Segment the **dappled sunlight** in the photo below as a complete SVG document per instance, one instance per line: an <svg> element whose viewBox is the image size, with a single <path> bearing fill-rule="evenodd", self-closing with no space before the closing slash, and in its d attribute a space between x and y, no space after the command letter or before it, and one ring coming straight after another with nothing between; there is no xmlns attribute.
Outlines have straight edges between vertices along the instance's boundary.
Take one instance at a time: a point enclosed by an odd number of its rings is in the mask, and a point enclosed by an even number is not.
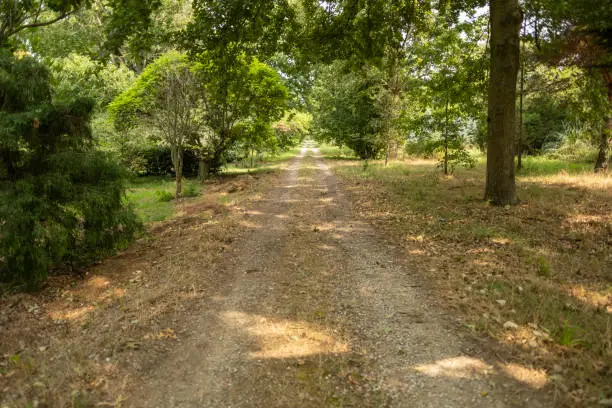
<svg viewBox="0 0 612 408"><path fill-rule="evenodd" d="M105 289L110 285L110 281L106 278L103 276L97 276L95 277L91 278L83 285L87 288L98 289Z"/></svg>
<svg viewBox="0 0 612 408"><path fill-rule="evenodd" d="M592 172L585 172L581 174L573 175L569 175L563 172L554 175L546 176L539 175L523 177L519 176L518 179L523 182L533 183L542 185L567 186L582 188L590 190L600 190L610 192L612 189L612 177L608 174L595 174Z"/></svg>
<svg viewBox="0 0 612 408"><path fill-rule="evenodd" d="M239 312L226 312L222 314L223 322L237 329L246 330L248 334L256 339L259 349L249 353L249 359L278 359L296 357L302 357L320 354L336 354L351 351L348 343L336 338L325 331L306 322L267 318L259 315L255 315Z"/></svg>
<svg viewBox="0 0 612 408"><path fill-rule="evenodd" d="M472 263L476 266L484 268L493 266L494 265L492 262L484 260L479 260L477 259L472 261Z"/></svg>
<svg viewBox="0 0 612 408"><path fill-rule="evenodd" d="M481 375L485 375L489 374L493 367L478 359L465 356L460 356L441 360L434 363L419 365L412 368L418 372L431 377L446 377L466 379L474 378Z"/></svg>
<svg viewBox="0 0 612 408"><path fill-rule="evenodd" d="M591 224L596 225L605 223L610 217L602 215L582 214L575 214L567 217L566 220L569 224Z"/></svg>
<svg viewBox="0 0 612 408"><path fill-rule="evenodd" d="M249 209L247 213L249 216L253 215L257 216L261 216L266 215L263 212L251 209Z"/></svg>
<svg viewBox="0 0 612 408"><path fill-rule="evenodd" d="M238 222L240 226L250 229L261 229L262 227L261 225L247 220L242 220Z"/></svg>
<svg viewBox="0 0 612 408"><path fill-rule="evenodd" d="M490 239L491 243L499 245L507 245L512 243L512 240L507 238L501 237L494 237Z"/></svg>
<svg viewBox="0 0 612 408"><path fill-rule="evenodd" d="M466 356L460 356L441 360L432 363L420 365L413 367L414 370L431 377L444 377L462 379L472 379L487 376L499 376L500 374L507 376L532 388L537 389L543 388L548 382L548 376L544 370L531 368L515 363L497 363L497 368L480 359Z"/></svg>
<svg viewBox="0 0 612 408"><path fill-rule="evenodd" d="M593 290L586 289L583 285L577 285L570 287L569 291L569 295L587 304L596 308L604 308L608 313L612 313L612 288L602 292Z"/></svg>
<svg viewBox="0 0 612 408"><path fill-rule="evenodd" d="M51 319L55 321L79 321L84 319L88 314L94 310L94 306L85 306L72 309L60 310L52 311L48 313Z"/></svg>
<svg viewBox="0 0 612 408"><path fill-rule="evenodd" d="M500 364L500 367L503 372L510 377L535 389L542 389L548 382L548 376L544 370L530 368L514 363L509 363L505 364Z"/></svg>

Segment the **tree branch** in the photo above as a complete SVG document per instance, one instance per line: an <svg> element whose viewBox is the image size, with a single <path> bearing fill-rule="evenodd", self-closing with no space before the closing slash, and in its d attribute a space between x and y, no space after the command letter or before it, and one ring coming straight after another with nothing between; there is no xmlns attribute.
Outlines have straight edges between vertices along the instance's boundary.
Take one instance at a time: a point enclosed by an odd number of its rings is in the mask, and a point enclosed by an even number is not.
<svg viewBox="0 0 612 408"><path fill-rule="evenodd" d="M18 27L13 30L9 35L13 35L23 30L28 29L47 26L58 22L76 13L81 9L76 9L68 13L64 13L53 19L41 22L37 22L29 24L25 24Z"/></svg>

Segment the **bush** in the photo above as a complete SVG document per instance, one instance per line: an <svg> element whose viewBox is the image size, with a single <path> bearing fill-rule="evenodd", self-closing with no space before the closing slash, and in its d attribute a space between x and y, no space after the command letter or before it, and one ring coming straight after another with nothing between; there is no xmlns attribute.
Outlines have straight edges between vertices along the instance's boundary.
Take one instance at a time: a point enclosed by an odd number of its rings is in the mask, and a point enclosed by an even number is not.
<svg viewBox="0 0 612 408"><path fill-rule="evenodd" d="M0 221L2 228L0 235L0 249L2 256L0 263L0 280L33 287L45 279L50 268L66 266L73 268L84 265L107 254L118 247L125 247L141 226L124 198L124 171L116 164L108 160L106 156L98 152L64 152L48 156L40 166L46 171L25 177L12 184L0 201Z"/></svg>
<svg viewBox="0 0 612 408"><path fill-rule="evenodd" d="M159 190L155 192L155 193L158 198L159 202L168 202L172 201L175 197L175 195L170 192L163 190Z"/></svg>
<svg viewBox="0 0 612 408"><path fill-rule="evenodd" d="M174 174L170 149L164 146L142 147L135 147L122 151L120 159L123 165L133 173L142 176L165 176ZM198 175L199 159L196 153L190 150L184 152L184 160L183 175L187 177L194 177Z"/></svg>
<svg viewBox="0 0 612 408"><path fill-rule="evenodd" d="M195 197L199 196L199 192L195 184L188 184L185 188L182 195L184 197Z"/></svg>

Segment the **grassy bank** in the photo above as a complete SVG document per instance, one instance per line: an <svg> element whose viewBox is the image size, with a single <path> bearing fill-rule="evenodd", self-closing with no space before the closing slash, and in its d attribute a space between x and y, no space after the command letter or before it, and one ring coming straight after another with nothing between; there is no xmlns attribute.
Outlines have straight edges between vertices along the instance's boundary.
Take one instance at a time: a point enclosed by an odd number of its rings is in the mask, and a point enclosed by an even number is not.
<svg viewBox="0 0 612 408"><path fill-rule="evenodd" d="M454 176L444 177L437 171L435 162L425 160L395 161L386 168L379 162L370 162L367 167L358 161L337 160L334 168L353 196L361 213L373 223L389 232L390 237L404 248L418 272L459 316L465 325L476 332L485 333L503 344L507 350L521 354L535 367L545 370L547 374L546 384L565 397L567 406L591 406L612 395L610 383L612 343L612 260L610 256L612 243L612 177L593 174L590 165L563 162L541 158L526 158L524 169L518 174L518 194L522 204L515 207L500 208L491 206L482 200L484 184L484 164L480 163L473 169L458 169ZM324 153L330 157L336 154L329 148Z"/></svg>

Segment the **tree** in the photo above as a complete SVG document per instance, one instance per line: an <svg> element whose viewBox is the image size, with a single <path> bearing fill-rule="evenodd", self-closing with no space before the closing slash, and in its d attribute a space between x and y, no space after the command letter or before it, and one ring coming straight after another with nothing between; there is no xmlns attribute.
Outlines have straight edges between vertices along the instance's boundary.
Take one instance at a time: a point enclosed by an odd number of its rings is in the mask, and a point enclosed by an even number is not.
<svg viewBox="0 0 612 408"><path fill-rule="evenodd" d="M206 145L201 145L199 150L204 168L203 173L207 174L218 169L222 163L222 155L241 140L252 145L256 139L274 137L272 123L282 118L287 105L288 92L279 75L274 69L254 58L250 58L244 53L235 57L232 66L226 66L225 61L217 59L214 54L202 53L197 56L197 75L203 85L202 101L202 120L209 133Z"/></svg>
<svg viewBox="0 0 612 408"><path fill-rule="evenodd" d="M572 65L584 68L587 75L593 76L598 75L602 79L604 89L607 95L607 106L602 113L602 124L598 132L598 145L599 151L594 168L596 172L608 170L610 159L610 145L612 138L612 115L610 111L612 107L612 40L609 35L612 30L612 8L608 1L590 2L579 0L569 0L561 3L551 0L531 0L526 2L526 9L532 22L532 37L544 60L552 64L565 66Z"/></svg>
<svg viewBox="0 0 612 408"><path fill-rule="evenodd" d="M194 64L188 62L187 57L183 54L173 52L164 55L148 66L133 86L112 102L109 108L116 127L122 131L137 126L140 117L151 118L153 125L159 133L163 141L170 147L171 157L175 172L176 182L176 198L180 198L182 191L183 165L183 153L189 143L200 143L200 131L202 127L201 114L199 110L202 93L202 84L196 76Z"/></svg>
<svg viewBox="0 0 612 408"><path fill-rule="evenodd" d="M499 0L490 2L491 36L490 40L491 60L488 105L488 142L485 199L496 205L516 204L518 200L516 195L514 161L516 126L516 88L519 66L520 44L520 32L522 16L518 0Z"/></svg>
<svg viewBox="0 0 612 408"><path fill-rule="evenodd" d="M139 125L143 118L153 117L156 129L160 131L166 144L174 149L173 158L179 192L182 151L189 145L197 151L200 157L200 175L206 175L222 166L222 155L241 141L248 143L262 137L275 137L271 124L281 118L286 105L287 91L278 74L271 68L255 59L248 60L246 56L238 57L228 71L222 70L217 60L204 53L199 55L196 62L190 62L186 55L173 52L159 58L144 71L134 86L116 99L110 106L110 112L116 125L121 129L133 128ZM172 73L181 73L179 79L168 75Z"/></svg>
<svg viewBox="0 0 612 408"><path fill-rule="evenodd" d="M5 46L8 40L22 34L27 30L49 26L64 20L78 12L92 6L92 0L3 0L0 4L0 46ZM105 34L105 50L116 51L125 43L126 39L135 33L146 31L151 23L151 13L160 6L161 0L104 0L103 5L108 11L104 26Z"/></svg>
<svg viewBox="0 0 612 408"><path fill-rule="evenodd" d="M89 124L89 119L94 106L94 100L84 98L54 99L48 70L34 58L22 55L17 57L7 50L0 47L0 178L4 187L0 199L0 223L2 230L0 237L0 279L34 286L45 278L50 266L75 266L86 262L130 240L138 226L135 217L123 199L123 174L120 168L104 154L94 151Z"/></svg>
<svg viewBox="0 0 612 408"><path fill-rule="evenodd" d="M420 87L415 87L412 93L413 97L420 98L425 110L416 123L420 126L428 125L426 138L431 139L433 135L439 135L440 139L429 145L442 150L441 166L445 174L451 173L456 165L472 166L474 161L466 150L460 132L467 120L477 121L483 106L481 96L484 92L484 85L486 81L486 71L484 67L485 54L479 42L486 35L486 27L481 20L459 24L449 24L443 20L437 20L427 32L415 39L413 47L418 62L414 68L420 80Z"/></svg>
<svg viewBox="0 0 612 408"><path fill-rule="evenodd" d="M386 146L386 142L383 138L383 107L380 102L384 95L384 86L380 70L374 69L358 71L347 70L344 62L339 61L320 69L313 90L314 107L313 114L313 134L318 140L331 142L340 146L345 145L352 149L358 156L365 160L375 158L381 153Z"/></svg>
<svg viewBox="0 0 612 408"><path fill-rule="evenodd" d="M0 46L4 46L9 39L25 30L40 27L51 25L66 18L78 10L86 4L86 0L61 0L57 1L41 0L27 1L27 2L16 0L4 0L0 5Z"/></svg>

